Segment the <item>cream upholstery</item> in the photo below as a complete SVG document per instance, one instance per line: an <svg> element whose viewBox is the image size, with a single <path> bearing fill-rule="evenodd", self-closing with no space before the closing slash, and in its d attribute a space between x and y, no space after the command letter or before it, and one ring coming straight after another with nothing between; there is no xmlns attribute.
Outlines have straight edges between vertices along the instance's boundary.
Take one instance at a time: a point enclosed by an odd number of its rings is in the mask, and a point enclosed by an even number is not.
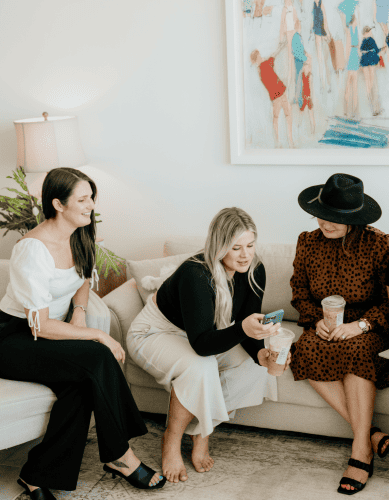
<svg viewBox="0 0 389 500"><path fill-rule="evenodd" d="M307 381L295 382L289 369L283 376L278 378L278 402L266 402L259 406L237 411L233 423L275 429L342 437L353 437L350 428L317 394L311 387ZM0 450L36 438L45 432L50 410L55 398L54 394L46 387L40 385L0 379ZM285 244L275 244L258 248L266 269L267 283L262 312L270 312L281 308L285 309L285 320L282 325L296 332L296 341L303 330L297 326L298 313L290 306L291 292L289 281L292 273L295 245ZM144 305L134 278L126 282L103 298L111 313L111 335L122 344L123 348L127 351L125 339L131 323ZM127 352L124 372L134 397L141 411L160 413L167 413L169 399L168 394L156 383L154 379L132 362ZM204 238L183 238L165 241L164 256L198 252L203 247ZM389 389L377 392L376 405L376 423L389 431ZM0 260L0 298L4 293L9 279L8 260ZM160 259L157 267L154 260L149 269L144 263L134 266L141 270L140 276L157 271L164 261Z"/></svg>
<svg viewBox="0 0 389 500"><path fill-rule="evenodd" d="M266 402L260 406L237 410L233 423L260 427L341 437L352 437L351 428L339 416L311 387L307 381L295 382L289 369L283 376L278 378L278 402ZM283 326L293 331L298 339L303 330L297 325L298 314L290 304L292 296L289 281L293 271L293 262L295 251L295 244L274 244L259 247L259 252L266 268L267 283L262 312L270 312L281 308L285 310ZM140 411L166 413L168 406L168 394L157 384L153 378L141 369L127 356L125 367L125 374ZM143 301L133 278L103 298L111 311L115 313L119 320L121 332L114 332L115 337L124 339L132 321L143 306ZM164 247L164 256L198 252L204 246L204 238L185 238L187 239L167 240ZM376 422L389 432L389 389L377 392L376 405ZM138 269L142 270L138 277L154 272L158 274L156 259L148 269L146 260L138 264ZM164 265L163 260L158 259L158 266ZM127 349L124 341L123 347ZM113 328L111 323L111 333Z"/></svg>

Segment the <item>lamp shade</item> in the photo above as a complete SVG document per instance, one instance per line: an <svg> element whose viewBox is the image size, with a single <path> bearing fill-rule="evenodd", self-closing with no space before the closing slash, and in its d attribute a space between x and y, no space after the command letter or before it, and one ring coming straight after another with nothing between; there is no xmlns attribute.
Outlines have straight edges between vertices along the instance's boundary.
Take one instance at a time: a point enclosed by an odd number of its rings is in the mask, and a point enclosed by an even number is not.
<svg viewBox="0 0 389 500"><path fill-rule="evenodd" d="M82 147L79 131L77 116L47 117L47 112L45 118L38 118L19 120L14 121L17 139L17 167L22 166L26 172L46 172L54 168L65 167L77 168L86 164L86 159Z"/></svg>

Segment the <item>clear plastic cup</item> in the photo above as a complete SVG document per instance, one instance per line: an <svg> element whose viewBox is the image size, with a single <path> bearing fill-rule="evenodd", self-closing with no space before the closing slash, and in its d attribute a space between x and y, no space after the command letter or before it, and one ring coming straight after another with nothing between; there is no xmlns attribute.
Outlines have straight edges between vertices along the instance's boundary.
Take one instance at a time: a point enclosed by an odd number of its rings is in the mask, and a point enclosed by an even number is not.
<svg viewBox="0 0 389 500"><path fill-rule="evenodd" d="M323 316L325 325L328 327L330 333L339 325L343 324L344 315L344 311L346 303L345 299L339 295L334 295L323 299L321 303L323 308Z"/></svg>
<svg viewBox="0 0 389 500"><path fill-rule="evenodd" d="M268 368L268 373L275 376L279 376L283 374L288 354L291 346L296 335L290 330L280 327L276 336L272 336L266 339L266 346L270 351L269 363Z"/></svg>

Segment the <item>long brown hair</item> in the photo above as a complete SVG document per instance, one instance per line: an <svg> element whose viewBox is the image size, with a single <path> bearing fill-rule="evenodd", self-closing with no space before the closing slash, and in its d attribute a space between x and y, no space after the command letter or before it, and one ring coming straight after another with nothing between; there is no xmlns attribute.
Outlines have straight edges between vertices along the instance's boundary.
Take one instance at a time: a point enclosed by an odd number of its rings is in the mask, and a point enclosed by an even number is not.
<svg viewBox="0 0 389 500"><path fill-rule="evenodd" d="M92 198L94 202L97 194L97 189L93 180L83 173L75 169L66 167L53 169L48 173L43 183L42 190L42 207L46 219L56 218L57 212L52 203L54 199L58 199L65 207L77 184L81 181L88 181L92 190ZM70 244L73 258L76 270L80 277L86 279L92 277L92 273L95 262L95 247L96 225L94 210L91 213L91 223L86 226L77 228L70 237Z"/></svg>

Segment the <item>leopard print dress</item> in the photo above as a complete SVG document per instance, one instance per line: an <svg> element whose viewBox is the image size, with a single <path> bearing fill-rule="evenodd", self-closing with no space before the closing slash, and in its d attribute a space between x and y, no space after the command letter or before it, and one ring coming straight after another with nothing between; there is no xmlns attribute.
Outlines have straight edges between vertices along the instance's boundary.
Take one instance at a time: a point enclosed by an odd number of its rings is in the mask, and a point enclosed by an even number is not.
<svg viewBox="0 0 389 500"><path fill-rule="evenodd" d="M377 354L389 348L389 303L385 276L389 261L389 236L370 226L353 228L347 235L343 247L342 238L330 239L325 237L320 229L310 232L304 232L299 236L294 263L294 272L290 282L293 292L292 305L300 314L298 325L305 327L300 338L294 345L291 367L295 380L335 381L343 379L344 375L352 373L360 377L374 382L378 389L389 387L389 362ZM364 317L371 324L371 330L367 333L358 335L349 339L331 342L322 339L315 334L315 324L324 317L320 300L332 295L342 295L346 301L344 323L349 323Z"/></svg>

